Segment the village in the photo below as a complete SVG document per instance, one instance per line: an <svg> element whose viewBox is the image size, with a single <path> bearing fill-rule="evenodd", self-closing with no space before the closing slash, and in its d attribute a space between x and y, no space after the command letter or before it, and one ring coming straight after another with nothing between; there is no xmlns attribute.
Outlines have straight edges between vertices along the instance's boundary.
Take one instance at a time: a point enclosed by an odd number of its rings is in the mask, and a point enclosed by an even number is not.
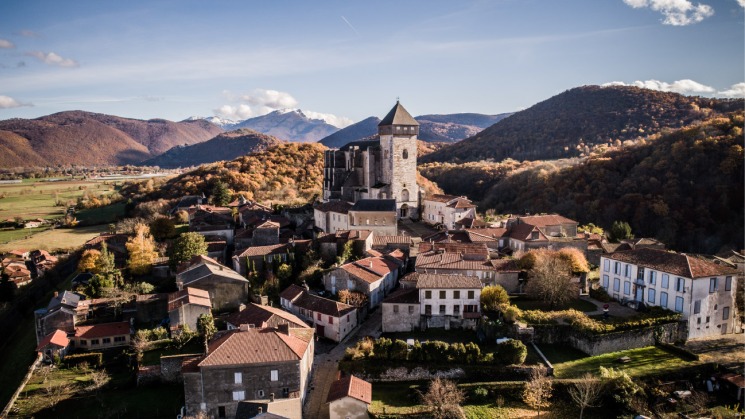
<svg viewBox="0 0 745 419"><path fill-rule="evenodd" d="M742 345L743 326L735 297L745 269L745 256L734 251L726 257L678 253L654 239L594 229L558 214L480 215L468 197L425 193L417 184L417 139L419 124L398 101L380 123L377 139L358 141L324 152L323 197L305 206L274 208L237 195L225 206L212 196L184 196L173 206L165 209L155 224L136 226L131 233L109 232L87 241L79 253L55 256L44 250L15 249L2 257L4 280L19 292L64 262L76 266L67 288L56 292L44 307L34 307L37 360L4 414L23 415L24 386L33 385L54 404L71 391L70 384L42 378L52 370L82 373L94 394L114 375L102 378L89 371L124 370L135 379L137 387L180 389L183 403L177 417L246 418L338 418L397 417L398 412L373 410L373 392L394 382L461 380L468 382L537 382L584 377L553 366L552 354L540 348L566 348L587 358L625 352L606 361L613 375L636 363L634 351L656 350L673 356L668 372L682 372L688 360L701 378L689 389L687 375L673 379L657 405L661 412L677 412L698 392L733 404L745 402L745 380L741 370L716 361L702 363L694 342L725 337ZM426 416L462 417L462 399L433 401ZM497 388L475 387L468 400L502 398ZM538 392L543 399L526 404L538 411L549 406L550 394ZM591 373L590 381L602 379L596 368ZM597 397L575 410L595 405Z"/></svg>

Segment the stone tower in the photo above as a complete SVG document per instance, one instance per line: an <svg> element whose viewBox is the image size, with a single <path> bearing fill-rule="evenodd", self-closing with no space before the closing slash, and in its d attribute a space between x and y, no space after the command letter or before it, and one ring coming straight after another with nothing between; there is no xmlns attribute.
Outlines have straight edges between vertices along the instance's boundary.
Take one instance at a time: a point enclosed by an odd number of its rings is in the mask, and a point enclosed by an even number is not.
<svg viewBox="0 0 745 419"><path fill-rule="evenodd" d="M381 182L388 185L388 196L379 198L395 198L399 218L418 218L419 188L417 184L417 137L419 130L419 124L397 100L397 103L378 125L381 153L382 173Z"/></svg>

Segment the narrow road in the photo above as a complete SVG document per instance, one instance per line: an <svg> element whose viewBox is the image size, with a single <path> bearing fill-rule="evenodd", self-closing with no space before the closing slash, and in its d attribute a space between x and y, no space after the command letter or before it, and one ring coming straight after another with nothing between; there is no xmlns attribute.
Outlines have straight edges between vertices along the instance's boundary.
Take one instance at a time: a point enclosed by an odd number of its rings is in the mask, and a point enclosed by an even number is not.
<svg viewBox="0 0 745 419"><path fill-rule="evenodd" d="M304 406L303 417L309 419L328 419L329 415L326 400L332 383L337 378L339 361L343 358L346 348L354 346L359 339L365 336L379 337L382 330L382 309L376 309L367 320L339 344L326 354L315 355L311 384L312 389Z"/></svg>

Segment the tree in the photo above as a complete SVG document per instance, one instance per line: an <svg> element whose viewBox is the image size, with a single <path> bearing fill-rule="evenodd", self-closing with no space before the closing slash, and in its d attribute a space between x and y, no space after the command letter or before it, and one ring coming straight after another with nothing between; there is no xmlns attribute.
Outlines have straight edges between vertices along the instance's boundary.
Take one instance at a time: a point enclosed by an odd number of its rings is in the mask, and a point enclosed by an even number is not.
<svg viewBox="0 0 745 419"><path fill-rule="evenodd" d="M144 224L138 224L135 229L135 236L129 238L126 244L126 247L129 253L129 259L127 263L131 273L135 275L142 275L148 273L151 269L154 262L158 255L155 249L155 245L148 226Z"/></svg>
<svg viewBox="0 0 745 419"><path fill-rule="evenodd" d="M277 277L280 282L280 288L285 288L289 285L288 282L291 277L293 272L292 267L288 264L282 262L277 269Z"/></svg>
<svg viewBox="0 0 745 419"><path fill-rule="evenodd" d="M228 187L225 183L221 181L216 181L212 189L212 200L214 205L221 206L225 206L230 202L231 194Z"/></svg>
<svg viewBox="0 0 745 419"><path fill-rule="evenodd" d="M115 261L114 255L108 251L107 242L103 241L100 253L96 260L93 272L99 274L108 274L113 272L116 270Z"/></svg>
<svg viewBox="0 0 745 419"><path fill-rule="evenodd" d="M618 407L626 407L632 402L634 395L642 391L641 387L624 371L611 368L607 368L600 366L600 375L605 387L608 389L608 393L612 395L612 399Z"/></svg>
<svg viewBox="0 0 745 419"><path fill-rule="evenodd" d="M217 330L214 324L214 319L211 313L200 315L197 320L197 326L198 332L203 339L205 350L205 354L207 354L209 350L208 344L210 339L213 337Z"/></svg>
<svg viewBox="0 0 745 419"><path fill-rule="evenodd" d="M572 281L572 264L566 259L559 257L558 252L543 250L530 251L535 254L535 263L532 269L528 273L528 283L524 291L531 297L542 301L548 304L553 308L560 306L575 298L578 298L578 291L577 284Z"/></svg>
<svg viewBox="0 0 745 419"><path fill-rule="evenodd" d="M153 292L155 288L153 285L147 282L140 282L136 283L125 285L125 289L129 292L136 294L149 294Z"/></svg>
<svg viewBox="0 0 745 419"><path fill-rule="evenodd" d="M181 210L176 213L176 222L179 224L185 224L189 223L189 216L188 212L184 210Z"/></svg>
<svg viewBox="0 0 745 419"><path fill-rule="evenodd" d="M203 236L194 232L188 232L186 233L182 233L174 242L171 249L170 264L171 268L175 269L181 262L185 262L191 260L192 257L199 255L207 255L207 244L206 244Z"/></svg>
<svg viewBox="0 0 745 419"><path fill-rule="evenodd" d="M509 305L509 297L505 289L499 285L494 285L492 286L487 286L482 289L480 300L482 308L487 311L498 311Z"/></svg>
<svg viewBox="0 0 745 419"><path fill-rule="evenodd" d="M366 295L360 292L343 289L338 291L338 298L340 302L351 305L355 307L362 307L366 305L368 301L368 299Z"/></svg>
<svg viewBox="0 0 745 419"><path fill-rule="evenodd" d="M573 247L563 248L558 251L558 257L562 258L566 260L570 263L572 273L587 273L591 270L584 254L580 249Z"/></svg>
<svg viewBox="0 0 745 419"><path fill-rule="evenodd" d="M462 390L458 389L454 382L437 377L431 381L428 391L421 395L422 404L428 407L434 418L440 418L459 417L457 413L460 408L460 404L465 400L465 396Z"/></svg>
<svg viewBox="0 0 745 419"><path fill-rule="evenodd" d="M96 298L102 297L107 289L114 289L115 283L111 276L106 274L95 274L89 281L86 289L86 293L89 297Z"/></svg>
<svg viewBox="0 0 745 419"><path fill-rule="evenodd" d="M598 400L603 388L602 382L589 373L587 373L574 383L572 387L570 387L568 391L572 399L580 408L580 414L579 419L582 419L585 407L596 407L594 403Z"/></svg>
<svg viewBox="0 0 745 419"><path fill-rule="evenodd" d="M78 264L78 270L81 272L93 272L96 267L96 262L100 256L101 252L95 249L89 249L84 251L82 255Z"/></svg>
<svg viewBox="0 0 745 419"><path fill-rule="evenodd" d="M523 363L527 356L527 348L521 340L512 339L505 342L503 342L497 345L497 353L502 362L509 365L518 365Z"/></svg>
<svg viewBox="0 0 745 419"><path fill-rule="evenodd" d="M633 238L632 230L628 222L622 221L614 221L611 226L609 239L614 242L617 242L621 240Z"/></svg>
<svg viewBox="0 0 745 419"><path fill-rule="evenodd" d="M340 265L344 264L351 259L353 251L353 242L350 240L344 244L342 254L338 257L337 258L337 264Z"/></svg>
<svg viewBox="0 0 745 419"><path fill-rule="evenodd" d="M166 217L158 217L150 223L150 231L152 235L156 240L161 241L166 239L175 237L176 233L174 221L170 218Z"/></svg>
<svg viewBox="0 0 745 419"><path fill-rule="evenodd" d="M552 395L552 382L545 374L545 368L536 368L531 372L530 379L526 381L522 396L525 403L537 411L539 418L542 409L550 406L550 399Z"/></svg>

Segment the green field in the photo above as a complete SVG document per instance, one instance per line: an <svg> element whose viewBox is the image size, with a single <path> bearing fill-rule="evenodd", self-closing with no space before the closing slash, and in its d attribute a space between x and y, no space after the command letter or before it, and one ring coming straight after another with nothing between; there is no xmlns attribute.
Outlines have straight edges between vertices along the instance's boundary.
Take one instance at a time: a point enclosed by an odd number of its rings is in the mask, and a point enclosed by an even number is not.
<svg viewBox="0 0 745 419"><path fill-rule="evenodd" d="M19 184L0 184L0 220L13 219L18 216L26 220L38 218L49 219L64 217L67 205L73 205L77 202L77 198L81 197L87 192L90 197L112 196L117 195L115 183L111 181L95 180L80 180L47 182L38 180L29 180Z"/></svg>
<svg viewBox="0 0 745 419"><path fill-rule="evenodd" d="M641 377L649 375L656 375L675 371L688 366L696 365L696 362L688 362L673 354L651 345L650 347L641 348L604 354L561 363L554 364L554 373L557 378L575 378L587 373L597 374L601 366L625 371L633 377ZM630 357L630 362L623 364L616 360L625 356Z"/></svg>
<svg viewBox="0 0 745 419"><path fill-rule="evenodd" d="M70 250L75 249L81 246L88 240L99 235L101 233L108 231L108 225L94 225L85 227L65 228L47 229L29 237L6 242L2 239L0 239L0 253L16 249L30 250L39 249L43 249L49 251ZM0 232L0 238L4 236Z"/></svg>

